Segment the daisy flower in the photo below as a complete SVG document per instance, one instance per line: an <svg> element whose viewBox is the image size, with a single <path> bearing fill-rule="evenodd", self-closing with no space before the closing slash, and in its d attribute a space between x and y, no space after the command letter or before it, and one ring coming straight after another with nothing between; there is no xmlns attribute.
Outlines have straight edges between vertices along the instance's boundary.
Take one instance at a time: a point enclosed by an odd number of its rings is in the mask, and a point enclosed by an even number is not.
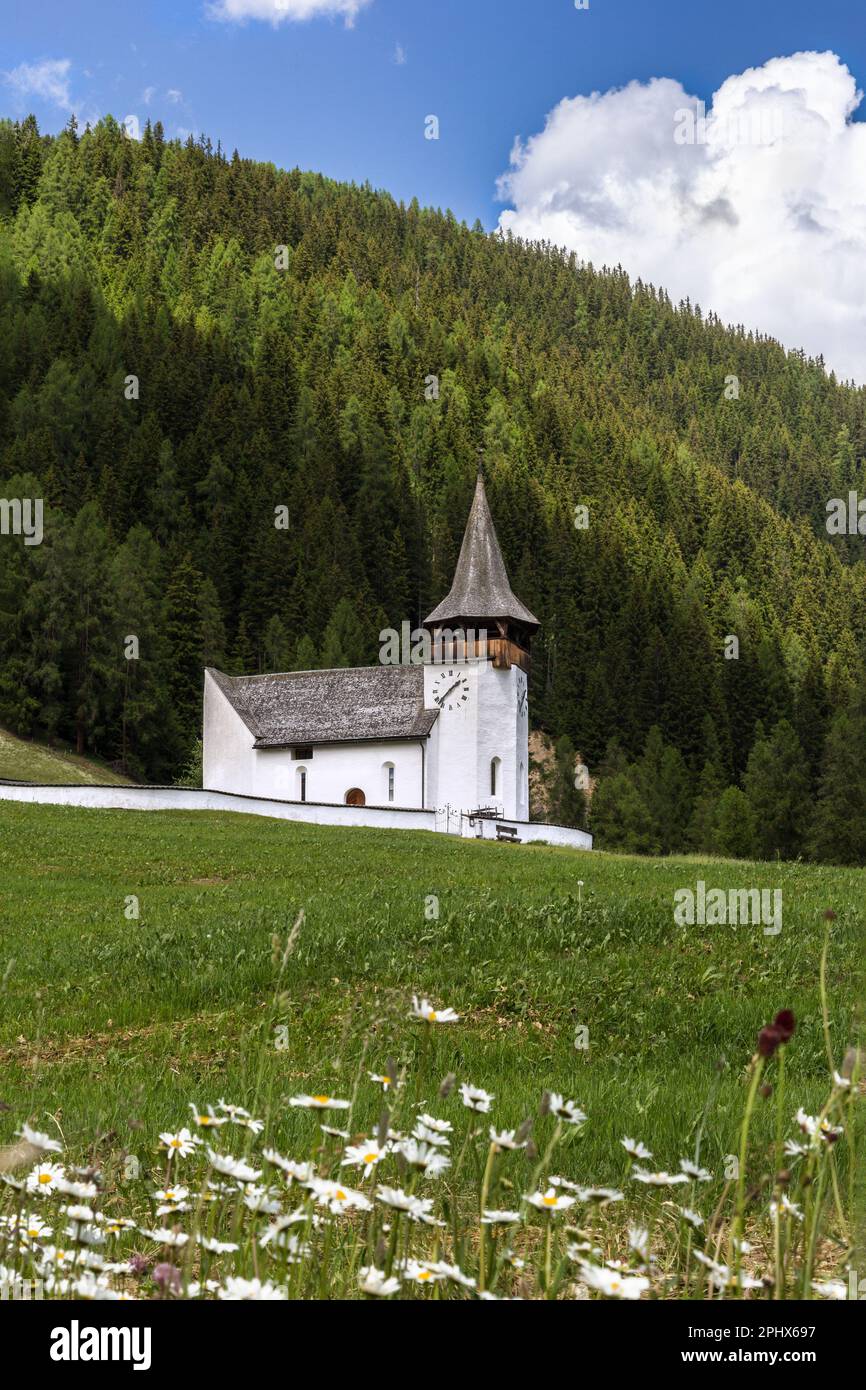
<svg viewBox="0 0 866 1390"><path fill-rule="evenodd" d="M371 1210L373 1205L365 1195L334 1181L314 1178L307 1184L317 1204L326 1206L329 1211L335 1214L348 1209Z"/></svg>
<svg viewBox="0 0 866 1390"><path fill-rule="evenodd" d="M448 1263L444 1261L438 1261L427 1266L433 1273L450 1282L467 1289L474 1290L476 1286L476 1280L472 1277L465 1274L457 1265Z"/></svg>
<svg viewBox="0 0 866 1390"><path fill-rule="evenodd" d="M846 1300L848 1295L846 1285L840 1281L813 1281L811 1286L813 1291L820 1296L832 1300Z"/></svg>
<svg viewBox="0 0 866 1390"><path fill-rule="evenodd" d="M521 1219L521 1213L513 1211L484 1209L482 1212L482 1219L481 1224L485 1225L514 1224L518 1223Z"/></svg>
<svg viewBox="0 0 866 1390"><path fill-rule="evenodd" d="M680 1159L680 1170L695 1181L704 1182L712 1181L712 1173L687 1159Z"/></svg>
<svg viewBox="0 0 866 1390"><path fill-rule="evenodd" d="M315 1170L315 1165L310 1162L300 1163L282 1156L273 1147L262 1151L262 1156L266 1162L281 1169L292 1179L302 1183L308 1181L312 1176Z"/></svg>
<svg viewBox="0 0 866 1390"><path fill-rule="evenodd" d="M411 1017L429 1023L449 1023L459 1021L459 1015L451 1008L436 1010L427 998L423 998L419 1001L418 997L413 995Z"/></svg>
<svg viewBox="0 0 866 1390"><path fill-rule="evenodd" d="M189 1196L189 1190L187 1187L180 1186L175 1188L170 1188L159 1190L154 1193L154 1199L160 1202L167 1202L171 1203L182 1202Z"/></svg>
<svg viewBox="0 0 866 1390"><path fill-rule="evenodd" d="M398 1089L401 1084L397 1079L385 1074L380 1074L368 1072L369 1081L380 1085L385 1093L393 1086Z"/></svg>
<svg viewBox="0 0 866 1390"><path fill-rule="evenodd" d="M263 1283L260 1279L256 1278L250 1280L238 1277L228 1277L225 1282L225 1286L219 1289L217 1296L222 1301L287 1301L287 1294L285 1290L276 1286L269 1281Z"/></svg>
<svg viewBox="0 0 866 1390"><path fill-rule="evenodd" d="M451 1121L436 1118L426 1113L423 1113L418 1116L418 1124L423 1125L428 1129L443 1135L449 1134L454 1130Z"/></svg>
<svg viewBox="0 0 866 1390"><path fill-rule="evenodd" d="M328 1095L321 1094L316 1096L302 1095L292 1097L289 1102L290 1106L313 1109L349 1110L350 1106L350 1101L332 1097Z"/></svg>
<svg viewBox="0 0 866 1390"><path fill-rule="evenodd" d="M516 1141L517 1130L504 1130L498 1133L492 1125L489 1130L490 1141L496 1149L501 1151L505 1150L512 1151L526 1147L526 1140Z"/></svg>
<svg viewBox="0 0 866 1390"><path fill-rule="evenodd" d="M652 1152L641 1142L625 1137L620 1142L629 1156L636 1159L645 1160L652 1158Z"/></svg>
<svg viewBox="0 0 866 1390"><path fill-rule="evenodd" d="M400 1141L395 1147L409 1165L421 1169L428 1177L439 1177L451 1164L450 1158L433 1146L411 1138Z"/></svg>
<svg viewBox="0 0 866 1390"><path fill-rule="evenodd" d="M844 1077L837 1071L834 1070L833 1075L833 1080L836 1087L845 1090L850 1089L851 1085L851 1079Z"/></svg>
<svg viewBox="0 0 866 1390"><path fill-rule="evenodd" d="M370 1140L360 1144L348 1146L341 1161L341 1166L353 1166L362 1167L366 1173L372 1172L377 1164L388 1154L388 1147L381 1148L376 1140Z"/></svg>
<svg viewBox="0 0 866 1390"><path fill-rule="evenodd" d="M789 1215L802 1222L804 1218L803 1214L800 1208L783 1193L779 1201L773 1200L770 1203L770 1213L775 1217L781 1214Z"/></svg>
<svg viewBox="0 0 866 1390"><path fill-rule="evenodd" d="M387 1277L385 1272L374 1266L368 1266L360 1268L359 1277L359 1286L362 1293L369 1297L389 1297L400 1290L400 1281L394 1277Z"/></svg>
<svg viewBox="0 0 866 1390"><path fill-rule="evenodd" d="M547 1093L547 1109L549 1113L570 1124L581 1125L586 1121L587 1117L574 1101L564 1099L562 1095L555 1093Z"/></svg>
<svg viewBox="0 0 866 1390"><path fill-rule="evenodd" d="M214 1112L213 1107L208 1106L206 1112L202 1112L196 1107L195 1103L190 1102L188 1107L192 1110L194 1121L201 1128L218 1127L230 1122L228 1115L218 1116Z"/></svg>
<svg viewBox="0 0 866 1390"><path fill-rule="evenodd" d="M399 1266L404 1281L422 1284L431 1283L443 1280L446 1276L437 1270L433 1264L423 1263L410 1259Z"/></svg>
<svg viewBox="0 0 866 1390"><path fill-rule="evenodd" d="M446 1223L437 1220L432 1216L433 1198L419 1198L406 1193L403 1189L380 1186L377 1190L376 1195L378 1201L396 1210L405 1212L411 1220L425 1224L442 1226Z"/></svg>
<svg viewBox="0 0 866 1390"><path fill-rule="evenodd" d="M54 1152L59 1153L63 1151L63 1144L41 1132L31 1129L27 1124L23 1124L20 1130L15 1133L32 1146L44 1152Z"/></svg>
<svg viewBox="0 0 866 1390"><path fill-rule="evenodd" d="M526 1195L524 1199L539 1210L553 1212L566 1210L573 1205L577 1199L573 1196L559 1194L554 1187L549 1187L545 1193L538 1191L530 1195Z"/></svg>
<svg viewBox="0 0 866 1390"><path fill-rule="evenodd" d="M188 1234L164 1228L159 1228L152 1230L140 1227L139 1232L148 1239L152 1240L162 1245L180 1248L187 1244L190 1238Z"/></svg>
<svg viewBox="0 0 866 1390"><path fill-rule="evenodd" d="M29 1174L26 1180L27 1191L36 1192L44 1196L58 1189L58 1182L63 1178L65 1170L62 1166L55 1163L46 1162L35 1166Z"/></svg>
<svg viewBox="0 0 866 1390"><path fill-rule="evenodd" d="M494 1096L482 1089L471 1086L466 1083L462 1083L460 1089L464 1106L478 1113L489 1113Z"/></svg>
<svg viewBox="0 0 866 1390"><path fill-rule="evenodd" d="M580 1265L582 1281L589 1287L607 1297L632 1301L637 1300L650 1286L648 1277L636 1275L625 1275L617 1271L584 1262Z"/></svg>
<svg viewBox="0 0 866 1390"><path fill-rule="evenodd" d="M630 1175L634 1180L647 1185L660 1186L674 1185L690 1181L686 1172L679 1172L675 1174L670 1174L664 1171L653 1173L648 1172L640 1168L635 1167Z"/></svg>
<svg viewBox="0 0 866 1390"><path fill-rule="evenodd" d="M184 1127L177 1133L164 1132L160 1134L161 1145L173 1156L186 1157L195 1152L195 1148L202 1142L198 1137L192 1135L188 1128Z"/></svg>
<svg viewBox="0 0 866 1390"><path fill-rule="evenodd" d="M218 1153L208 1146L207 1153L210 1164L217 1172L243 1183L256 1182L261 1176L261 1171L254 1170L242 1160L230 1155Z"/></svg>
<svg viewBox="0 0 866 1390"><path fill-rule="evenodd" d="M704 1218L698 1213L692 1209L687 1207L676 1207L682 1218L696 1230L700 1229L704 1224Z"/></svg>
<svg viewBox="0 0 866 1390"><path fill-rule="evenodd" d="M240 1248L238 1244L233 1242L221 1241L213 1237L208 1237L198 1234L197 1239L199 1244L202 1248L210 1253L218 1254L235 1252Z"/></svg>

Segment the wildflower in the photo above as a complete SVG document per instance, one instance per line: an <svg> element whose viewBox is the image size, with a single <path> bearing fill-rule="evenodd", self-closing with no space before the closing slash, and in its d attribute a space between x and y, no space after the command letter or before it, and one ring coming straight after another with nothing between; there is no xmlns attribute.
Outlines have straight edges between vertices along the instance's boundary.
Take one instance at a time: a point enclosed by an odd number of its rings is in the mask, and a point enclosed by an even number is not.
<svg viewBox="0 0 866 1390"><path fill-rule="evenodd" d="M257 1278L249 1280L238 1277L228 1277L225 1282L225 1286L219 1289L217 1296L222 1301L285 1301L287 1297L286 1291L276 1286L269 1281L263 1282Z"/></svg>
<svg viewBox="0 0 866 1390"><path fill-rule="evenodd" d="M360 1291L370 1297L388 1297L399 1291L400 1281L394 1277L387 1277L384 1271L380 1270L374 1266L361 1267L359 1274Z"/></svg>
<svg viewBox="0 0 866 1390"><path fill-rule="evenodd" d="M481 1224L486 1225L515 1224L521 1220L521 1212L502 1210L492 1210L486 1209L482 1211L482 1219Z"/></svg>
<svg viewBox="0 0 866 1390"><path fill-rule="evenodd" d="M652 1158L652 1152L641 1142L627 1137L619 1141L631 1158L644 1160Z"/></svg>
<svg viewBox="0 0 866 1390"><path fill-rule="evenodd" d="M445 1278L444 1274L438 1272L434 1265L418 1262L413 1259L409 1259L399 1266L405 1281L422 1284L440 1281Z"/></svg>
<svg viewBox="0 0 866 1390"><path fill-rule="evenodd" d="M129 1218L113 1217L107 1219L104 1229L106 1236L117 1236L128 1230L136 1229L136 1223Z"/></svg>
<svg viewBox="0 0 866 1390"><path fill-rule="evenodd" d="M27 1191L36 1192L43 1196L57 1190L59 1180L63 1178L65 1170L62 1166L55 1163L47 1162L35 1166L29 1174L26 1180Z"/></svg>
<svg viewBox="0 0 866 1390"><path fill-rule="evenodd" d="M550 1185L555 1188L562 1187L573 1193L578 1201L588 1203L596 1203L604 1207L612 1202L623 1200L624 1194L616 1189L601 1187L583 1187L560 1176L551 1176L548 1180Z"/></svg>
<svg viewBox="0 0 866 1390"><path fill-rule="evenodd" d="M85 1200L89 1200L96 1197L98 1193L97 1185L92 1182L85 1182L71 1181L64 1176L59 1176L56 1180L56 1190L60 1193Z"/></svg>
<svg viewBox="0 0 866 1390"><path fill-rule="evenodd" d="M285 1246L284 1233L293 1225L309 1223L314 1226L319 1224L319 1218L315 1216L311 1218L309 1212L304 1208L298 1208L293 1213L279 1216L265 1230L259 1240L259 1244L263 1249L269 1244L274 1243L280 1246Z"/></svg>
<svg viewBox="0 0 866 1390"><path fill-rule="evenodd" d="M333 1181L314 1178L307 1184L317 1204L326 1206L333 1214L354 1208L360 1210L372 1210L372 1204L364 1194Z"/></svg>
<svg viewBox="0 0 866 1390"><path fill-rule="evenodd" d="M848 1295L846 1285L840 1281L812 1281L812 1290L820 1296L832 1300L846 1300Z"/></svg>
<svg viewBox="0 0 866 1390"><path fill-rule="evenodd" d="M498 1133L492 1125L489 1130L490 1141L499 1152L505 1150L512 1151L526 1147L526 1140L518 1141L516 1138L517 1130L504 1130Z"/></svg>
<svg viewBox="0 0 866 1390"><path fill-rule="evenodd" d="M399 1088L401 1084L397 1079L386 1074L379 1074L368 1071L368 1076L371 1082L381 1085L384 1092L388 1092L391 1087Z"/></svg>
<svg viewBox="0 0 866 1390"><path fill-rule="evenodd" d="M254 1118L242 1107L220 1100L216 1108L224 1113L232 1123L238 1124L255 1134L261 1133L264 1127L264 1122Z"/></svg>
<svg viewBox="0 0 866 1390"><path fill-rule="evenodd" d="M331 1137L335 1137L345 1141L350 1138L350 1131L344 1130L325 1124L320 1124L320 1130L325 1134Z"/></svg>
<svg viewBox="0 0 866 1390"><path fill-rule="evenodd" d="M353 1166L362 1167L366 1173L372 1172L377 1164L388 1154L388 1147L381 1148L376 1140L370 1140L360 1144L348 1146L341 1161L341 1166Z"/></svg>
<svg viewBox="0 0 866 1390"><path fill-rule="evenodd" d="M147 1273L150 1267L149 1263L143 1254L135 1253L129 1257L128 1266L130 1272L140 1277Z"/></svg>
<svg viewBox="0 0 866 1390"><path fill-rule="evenodd" d="M457 1265L448 1263L444 1261L438 1261L427 1266L433 1273L463 1288L476 1289L476 1280L472 1277L465 1274Z"/></svg>
<svg viewBox="0 0 866 1390"><path fill-rule="evenodd" d="M451 1164L450 1158L434 1147L411 1138L400 1141L395 1147L409 1165L420 1169L429 1177L439 1177Z"/></svg>
<svg viewBox="0 0 866 1390"><path fill-rule="evenodd" d="M187 1244L190 1237L185 1233L164 1228L159 1228L151 1230L139 1226L140 1233L147 1238L161 1245L180 1248Z"/></svg>
<svg viewBox="0 0 866 1390"><path fill-rule="evenodd" d="M279 1194L272 1188L263 1186L249 1185L244 1192L243 1201L248 1210L275 1216L280 1210Z"/></svg>
<svg viewBox="0 0 866 1390"><path fill-rule="evenodd" d="M638 1275L624 1275L618 1271L581 1261L580 1266L582 1280L589 1287L607 1297L631 1301L637 1300L650 1286L648 1277Z"/></svg>
<svg viewBox="0 0 866 1390"><path fill-rule="evenodd" d="M628 1241L630 1250L640 1258L643 1263L648 1263L650 1259L649 1236L648 1230L644 1228L630 1227L628 1233Z"/></svg>
<svg viewBox="0 0 866 1390"><path fill-rule="evenodd" d="M182 1202L189 1196L189 1189L185 1187L181 1186L176 1188L170 1188L159 1190L154 1193L154 1199L161 1202L174 1203Z"/></svg>
<svg viewBox="0 0 866 1390"><path fill-rule="evenodd" d="M44 1152L54 1152L59 1153L63 1151L63 1145L41 1132L31 1129L27 1124L23 1124L20 1130L15 1133L33 1147Z"/></svg>
<svg viewBox="0 0 866 1390"><path fill-rule="evenodd" d="M209 1162L219 1173L233 1178L237 1181L245 1183L257 1181L261 1176L261 1171L255 1171L242 1160L229 1155L217 1153L208 1146L207 1151Z"/></svg>
<svg viewBox="0 0 866 1390"><path fill-rule="evenodd" d="M687 1159L680 1159L680 1170L694 1181L705 1182L711 1181L713 1176L712 1173Z"/></svg>
<svg viewBox="0 0 866 1390"><path fill-rule="evenodd" d="M689 1181L688 1175L684 1172L673 1174L662 1171L655 1173L651 1173L635 1166L631 1175L633 1179L647 1185L659 1186L672 1185Z"/></svg>
<svg viewBox="0 0 866 1390"><path fill-rule="evenodd" d="M419 1142L442 1148L447 1148L450 1142L448 1136L431 1129L419 1121L412 1131L412 1138Z"/></svg>
<svg viewBox="0 0 866 1390"><path fill-rule="evenodd" d="M851 1079L843 1076L834 1070L833 1075L833 1080L836 1087L840 1089L846 1090L851 1087Z"/></svg>
<svg viewBox="0 0 866 1390"><path fill-rule="evenodd" d="M349 1110L351 1101L335 1098L327 1095L321 1094L316 1096L302 1095L292 1097L289 1102L290 1106L313 1109Z"/></svg>
<svg viewBox="0 0 866 1390"><path fill-rule="evenodd" d="M696 1230L700 1229L704 1224L704 1218L698 1213L692 1209L687 1207L676 1207L682 1218Z"/></svg>
<svg viewBox="0 0 866 1390"><path fill-rule="evenodd" d="M229 1122L229 1115L217 1116L210 1105L205 1113L200 1112L194 1103L190 1102L188 1107L192 1110L194 1121L201 1128L219 1127Z"/></svg>
<svg viewBox="0 0 866 1390"><path fill-rule="evenodd" d="M299 1163L284 1157L273 1148L263 1150L262 1156L265 1161L281 1169L292 1179L302 1183L308 1181L313 1174L315 1167L311 1162Z"/></svg>
<svg viewBox="0 0 866 1390"><path fill-rule="evenodd" d="M460 1088L464 1106L478 1113L489 1113L494 1096L482 1089L462 1083Z"/></svg>
<svg viewBox="0 0 866 1390"><path fill-rule="evenodd" d="M237 1243L225 1241L221 1241L213 1237L206 1237L199 1234L197 1238L200 1246L210 1253L214 1253L218 1254L235 1252L240 1248Z"/></svg>
<svg viewBox="0 0 866 1390"><path fill-rule="evenodd" d="M162 1262L154 1267L152 1275L153 1282L159 1287L165 1291L180 1293L181 1289L181 1272L179 1268L169 1262Z"/></svg>
<svg viewBox="0 0 866 1390"><path fill-rule="evenodd" d="M50 1239L53 1234L53 1228L45 1223L38 1215L32 1213L16 1219L11 1219L9 1224L18 1234L30 1240L42 1241Z"/></svg>
<svg viewBox="0 0 866 1390"><path fill-rule="evenodd" d="M808 1146L793 1140L788 1139L784 1145L784 1152L787 1157L797 1157L806 1155L809 1151Z"/></svg>
<svg viewBox="0 0 866 1390"><path fill-rule="evenodd" d="M797 1220L802 1222L804 1218L802 1210L783 1193L779 1201L773 1200L770 1204L770 1209L771 1215L775 1218L781 1214L793 1216Z"/></svg>
<svg viewBox="0 0 866 1390"><path fill-rule="evenodd" d="M544 1193L538 1191L529 1195L525 1195L524 1199L540 1211L556 1212L562 1210L566 1210L575 1203L576 1197L558 1194L555 1188L551 1187Z"/></svg>
<svg viewBox="0 0 866 1390"><path fill-rule="evenodd" d="M379 1186L376 1193L377 1200L394 1209L405 1212L411 1220L430 1225L444 1225L444 1223L435 1219L432 1215L433 1198L419 1198L406 1193L403 1189Z"/></svg>
<svg viewBox="0 0 866 1390"><path fill-rule="evenodd" d="M435 1010L427 998L423 998L419 1001L418 997L413 995L411 1017L429 1023L449 1023L459 1021L459 1015L450 1007L440 1010Z"/></svg>
<svg viewBox="0 0 866 1390"><path fill-rule="evenodd" d="M570 1124L579 1125L583 1124L587 1118L574 1101L565 1099L557 1093L548 1093L547 1100L547 1108L549 1113Z"/></svg>
<svg viewBox="0 0 866 1390"><path fill-rule="evenodd" d="M424 1113L418 1116L418 1123L425 1126L428 1129L443 1135L447 1135L453 1131L453 1127L450 1121L436 1118L426 1113Z"/></svg>
<svg viewBox="0 0 866 1390"><path fill-rule="evenodd" d="M188 1128L184 1127L178 1133L162 1132L160 1138L163 1147L167 1149L172 1156L186 1157L195 1152L195 1148L202 1142L198 1137L191 1134Z"/></svg>
<svg viewBox="0 0 866 1390"><path fill-rule="evenodd" d="M773 1021L773 1025L781 1035L781 1041L785 1043L790 1040L794 1033L796 1025L795 1018L793 1012L789 1010L783 1010L777 1013Z"/></svg>

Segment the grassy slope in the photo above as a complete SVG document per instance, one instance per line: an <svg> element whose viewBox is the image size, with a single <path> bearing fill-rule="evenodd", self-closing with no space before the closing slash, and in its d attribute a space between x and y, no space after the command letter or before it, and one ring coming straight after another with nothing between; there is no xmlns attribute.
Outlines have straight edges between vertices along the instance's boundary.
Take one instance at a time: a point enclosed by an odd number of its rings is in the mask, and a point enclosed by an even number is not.
<svg viewBox="0 0 866 1390"><path fill-rule="evenodd" d="M623 1175L619 1137L632 1133L650 1143L659 1164L672 1165L689 1148L708 1094L719 1088L708 1119L702 1157L716 1172L731 1151L742 1101L741 1076L759 1026L783 1006L794 1008L800 1025L789 1059L791 1105L819 1106L827 1077L816 985L825 906L837 910L829 974L837 1061L849 1038L862 954L865 872L806 866L640 859L460 841L418 833L325 829L238 816L113 812L0 804L0 932L6 976L0 1023L0 1094L13 1108L0 1116L0 1141L30 1114L45 1128L53 1111L73 1149L108 1134L96 1156L105 1164L126 1145L149 1162L158 1129L184 1122L186 1102L230 1099L272 1109L271 1138L289 1151L312 1121L281 1103L298 1090L349 1092L359 1067L381 1069L389 1053L411 1062L423 1030L406 1022L406 1005L413 990L459 1009L464 1021L432 1032L434 1075L450 1072L496 1093L496 1124L518 1124L547 1085L579 1100L591 1117L562 1168L581 1180L616 1181ZM721 887L783 887L785 927L776 939L751 928L678 928L672 917L673 891L700 878ZM301 905L307 917L284 981L289 1047L279 1051L271 1042L272 933L285 935ZM364 1081L355 1120L375 1126L380 1102ZM574 1050L578 1024L589 1027L589 1052ZM140 921L124 918L125 898L140 898ZM440 899L439 921L424 918L429 893Z"/></svg>
<svg viewBox="0 0 866 1390"><path fill-rule="evenodd" d="M130 779L120 776L109 768L91 759L79 756L67 751L50 748L40 743L23 740L0 728L0 778L51 784L102 784L121 785L128 784Z"/></svg>

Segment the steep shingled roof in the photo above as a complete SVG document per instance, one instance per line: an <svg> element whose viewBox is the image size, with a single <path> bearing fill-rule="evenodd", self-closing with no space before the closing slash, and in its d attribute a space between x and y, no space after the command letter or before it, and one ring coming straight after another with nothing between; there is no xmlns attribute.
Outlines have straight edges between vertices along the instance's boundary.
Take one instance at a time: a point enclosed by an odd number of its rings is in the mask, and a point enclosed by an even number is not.
<svg viewBox="0 0 866 1390"><path fill-rule="evenodd" d="M475 493L466 528L452 586L448 596L425 618L425 625L464 622L479 619L509 619L535 630L540 623L512 592L488 504L482 475L479 471Z"/></svg>
<svg viewBox="0 0 866 1390"><path fill-rule="evenodd" d="M420 738L428 735L438 715L438 710L424 710L424 679L422 666L376 666L232 677L208 667L210 675L252 733L256 748L352 741Z"/></svg>

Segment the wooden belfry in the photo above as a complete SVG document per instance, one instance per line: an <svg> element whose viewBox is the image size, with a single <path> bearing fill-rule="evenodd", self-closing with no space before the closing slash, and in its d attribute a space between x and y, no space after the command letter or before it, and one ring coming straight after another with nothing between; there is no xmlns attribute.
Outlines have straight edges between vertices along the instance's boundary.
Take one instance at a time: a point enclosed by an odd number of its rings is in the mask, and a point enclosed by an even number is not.
<svg viewBox="0 0 866 1390"><path fill-rule="evenodd" d="M517 665L529 675L531 638L539 627L539 622L512 592L487 500L480 458L474 498L467 523L451 589L446 597L425 619L424 625L431 633L435 649L443 654L443 659L462 660L468 655L485 656L497 670ZM467 651L467 643L459 635L460 631L487 632L484 650Z"/></svg>

